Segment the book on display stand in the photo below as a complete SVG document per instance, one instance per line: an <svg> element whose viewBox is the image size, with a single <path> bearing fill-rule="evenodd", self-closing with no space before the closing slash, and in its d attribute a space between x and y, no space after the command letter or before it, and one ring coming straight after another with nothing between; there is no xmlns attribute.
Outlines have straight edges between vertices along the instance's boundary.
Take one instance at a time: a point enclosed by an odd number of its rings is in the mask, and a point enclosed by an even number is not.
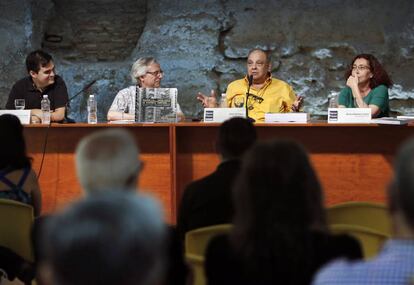
<svg viewBox="0 0 414 285"><path fill-rule="evenodd" d="M177 122L177 88L137 88L135 104L135 122L146 123L170 123Z"/></svg>

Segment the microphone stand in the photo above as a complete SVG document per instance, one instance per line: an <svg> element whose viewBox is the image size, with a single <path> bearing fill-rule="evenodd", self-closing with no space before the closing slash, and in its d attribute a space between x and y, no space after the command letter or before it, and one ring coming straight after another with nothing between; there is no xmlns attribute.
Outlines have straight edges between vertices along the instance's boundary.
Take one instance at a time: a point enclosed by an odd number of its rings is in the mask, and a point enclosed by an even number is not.
<svg viewBox="0 0 414 285"><path fill-rule="evenodd" d="M255 122L255 120L254 119L249 117L248 101L250 96L250 88L253 82L253 75L250 75L248 78L248 87L246 95L245 110L246 115L246 119L251 122Z"/></svg>
<svg viewBox="0 0 414 285"><path fill-rule="evenodd" d="M67 104L66 102L65 111L65 116L63 122L64 123L75 123L76 121L68 116L68 112L67 112L70 108L70 102L77 97L82 93L89 89L93 84L95 84L98 79L95 79L89 83L78 92L76 94L69 98Z"/></svg>

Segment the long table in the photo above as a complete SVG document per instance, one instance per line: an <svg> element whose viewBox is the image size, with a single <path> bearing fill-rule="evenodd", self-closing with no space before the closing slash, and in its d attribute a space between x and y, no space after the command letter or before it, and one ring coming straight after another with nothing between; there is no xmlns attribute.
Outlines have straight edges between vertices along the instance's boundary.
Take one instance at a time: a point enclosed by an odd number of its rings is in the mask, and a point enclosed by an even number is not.
<svg viewBox="0 0 414 285"><path fill-rule="evenodd" d="M120 127L128 129L135 138L141 150L141 158L145 164L139 183L140 190L156 197L164 207L165 219L174 224L180 198L185 186L191 181L202 177L214 171L219 162L219 158L215 151L215 141L219 124L207 123L145 124L131 124L119 125L102 123L97 125L79 124L52 124L50 128L40 125L28 125L24 129L28 151L33 160L33 168L38 174L41 170L39 179L43 197L43 213L50 213L83 196L75 171L75 152L78 142L88 134L107 128ZM303 124L256 124L260 140L266 139L283 138L293 139L303 144L310 154L311 160L318 174L325 192L325 204L330 205L342 202L359 200L384 202L386 198L385 189L392 175L392 162L397 149L404 140L413 134L414 128L410 126L382 126L371 124L334 125L321 122Z"/></svg>

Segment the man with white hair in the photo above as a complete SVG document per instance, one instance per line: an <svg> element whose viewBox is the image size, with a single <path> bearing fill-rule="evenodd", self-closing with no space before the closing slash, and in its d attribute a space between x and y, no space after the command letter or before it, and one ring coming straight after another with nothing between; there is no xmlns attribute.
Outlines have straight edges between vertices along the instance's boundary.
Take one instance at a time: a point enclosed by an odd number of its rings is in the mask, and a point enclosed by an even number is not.
<svg viewBox="0 0 414 285"><path fill-rule="evenodd" d="M87 194L109 190L124 189L135 191L138 181L138 177L143 163L139 159L139 150L135 140L127 130L123 129L109 129L96 132L82 139L77 148L76 153L76 163L77 173L82 187Z"/></svg>
<svg viewBox="0 0 414 285"><path fill-rule="evenodd" d="M152 57L143 57L136 60L131 69L130 75L134 85L119 91L115 97L107 115L107 119L110 121L123 120L135 120L135 100L137 88L160 88L161 83L164 73L156 59ZM179 121L183 121L185 117L178 103L177 104L177 115Z"/></svg>
<svg viewBox="0 0 414 285"><path fill-rule="evenodd" d="M126 129L114 128L109 129L98 131L82 139L78 145L76 152L76 165L78 177L83 190L87 197L97 196L114 191L125 192L136 192L140 172L144 163L139 158L140 153L134 138ZM165 265L166 279L170 285L181 284L185 284L187 270L179 243L176 234L175 229L170 227L167 231L167 237L168 241L167 248L167 261Z"/></svg>

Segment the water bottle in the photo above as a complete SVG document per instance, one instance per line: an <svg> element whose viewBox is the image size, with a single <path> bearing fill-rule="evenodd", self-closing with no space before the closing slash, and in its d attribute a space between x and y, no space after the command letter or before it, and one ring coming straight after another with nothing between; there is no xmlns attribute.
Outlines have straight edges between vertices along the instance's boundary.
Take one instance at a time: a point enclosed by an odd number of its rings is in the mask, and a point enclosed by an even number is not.
<svg viewBox="0 0 414 285"><path fill-rule="evenodd" d="M50 106L50 101L47 94L45 94L44 96L43 94L43 98L41 101L42 120L42 124L50 124L51 119Z"/></svg>
<svg viewBox="0 0 414 285"><path fill-rule="evenodd" d="M226 108L228 107L227 102L227 100L226 93L222 93L221 96L220 103L219 107L222 108Z"/></svg>
<svg viewBox="0 0 414 285"><path fill-rule="evenodd" d="M88 124L96 124L97 122L97 102L94 95L92 93L89 97L87 104L88 116L87 118Z"/></svg>
<svg viewBox="0 0 414 285"><path fill-rule="evenodd" d="M338 108L338 95L334 95L329 98L329 103L328 107L331 108Z"/></svg>

